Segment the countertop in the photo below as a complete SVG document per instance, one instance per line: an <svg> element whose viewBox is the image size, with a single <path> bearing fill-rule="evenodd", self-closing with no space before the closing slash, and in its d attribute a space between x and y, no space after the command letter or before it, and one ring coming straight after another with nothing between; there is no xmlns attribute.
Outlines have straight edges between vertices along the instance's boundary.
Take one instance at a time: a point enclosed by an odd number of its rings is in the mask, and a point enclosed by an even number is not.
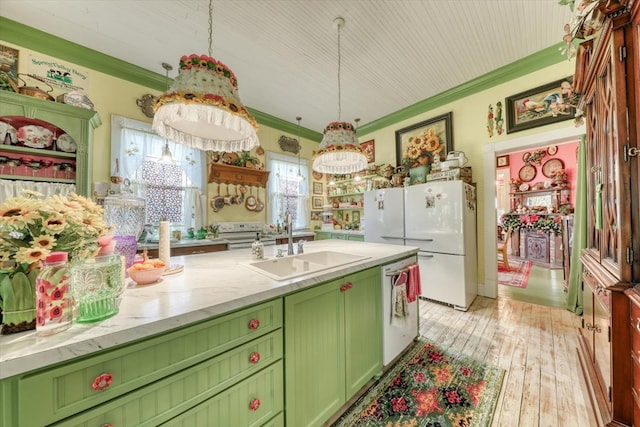
<svg viewBox="0 0 640 427"><path fill-rule="evenodd" d="M246 266L253 262L249 248L177 257L172 257L171 263L184 265L184 271L173 275L165 276L155 284L140 287L131 282L123 295L119 313L114 317L92 324L75 324L68 330L49 337L37 337L34 331L0 336L0 379L6 378L131 342L217 316L278 297L337 278L343 275L380 265L417 253L418 248L404 246L329 239L309 242L305 245L305 253L327 250L347 253L367 257L362 260L283 281L276 281ZM269 246L265 248L265 258L275 258L276 246Z"/></svg>

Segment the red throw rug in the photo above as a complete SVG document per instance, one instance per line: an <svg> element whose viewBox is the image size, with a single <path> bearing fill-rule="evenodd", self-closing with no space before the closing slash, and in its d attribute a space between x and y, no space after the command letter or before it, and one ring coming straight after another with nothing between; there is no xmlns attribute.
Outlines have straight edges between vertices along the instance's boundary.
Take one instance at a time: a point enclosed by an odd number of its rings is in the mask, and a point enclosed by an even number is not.
<svg viewBox="0 0 640 427"><path fill-rule="evenodd" d="M498 263L498 282L500 285L504 285L522 288L526 288L532 265L531 261L509 260L510 268L508 272L502 263Z"/></svg>
<svg viewBox="0 0 640 427"><path fill-rule="evenodd" d="M486 427L490 426L500 391L505 370L501 369L462 355L450 353L421 338L419 343L413 348L354 404L343 417L336 422L332 427Z"/></svg>

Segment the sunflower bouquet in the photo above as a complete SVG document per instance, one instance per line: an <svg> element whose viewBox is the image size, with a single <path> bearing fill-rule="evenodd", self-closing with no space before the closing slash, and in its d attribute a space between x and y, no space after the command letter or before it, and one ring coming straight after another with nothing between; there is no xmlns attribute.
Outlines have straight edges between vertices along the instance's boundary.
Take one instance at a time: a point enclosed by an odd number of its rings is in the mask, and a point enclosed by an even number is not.
<svg viewBox="0 0 640 427"><path fill-rule="evenodd" d="M445 145L433 129L430 128L415 136L410 137L408 140L409 143L403 153L402 164L411 168L422 166L428 166L434 162L434 158L438 156L438 160L444 160L444 153Z"/></svg>
<svg viewBox="0 0 640 427"><path fill-rule="evenodd" d="M99 206L89 199L73 194L66 196L55 195L45 199L38 192L25 191L25 196L9 199L0 204L0 306L3 312L3 324L29 322L34 318L31 308L35 308L35 278L42 263L52 251L63 251L68 253L70 258L82 259L96 256L100 249L99 238L110 231L103 218L103 208ZM9 313L18 313L13 318Z"/></svg>

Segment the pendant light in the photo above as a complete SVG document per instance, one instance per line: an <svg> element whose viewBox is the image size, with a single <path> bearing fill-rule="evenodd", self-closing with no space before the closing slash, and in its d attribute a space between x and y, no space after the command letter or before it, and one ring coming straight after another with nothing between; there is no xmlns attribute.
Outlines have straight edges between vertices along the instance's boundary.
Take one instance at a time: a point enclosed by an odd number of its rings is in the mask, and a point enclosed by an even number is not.
<svg viewBox="0 0 640 427"><path fill-rule="evenodd" d="M345 20L341 17L336 17L333 22L338 31L338 121L332 122L327 125L324 130L324 135L317 152L314 156L313 163L313 170L319 172L329 174L347 174L357 172L367 167L367 158L358 143L354 127L351 123L340 121L341 111L341 60L340 37L341 27L345 24Z"/></svg>
<svg viewBox="0 0 640 427"><path fill-rule="evenodd" d="M297 180L300 182L304 181L305 177L304 176L301 172L301 162L300 158L301 154L301 146L300 137L298 134L298 154L297 152L298 158L298 169ZM298 129L300 129L300 124L301 118L300 116L296 117L296 118L298 125ZM300 130L298 133L300 134Z"/></svg>
<svg viewBox="0 0 640 427"><path fill-rule="evenodd" d="M161 162L166 163L173 163L173 158L171 153L169 149L168 141L165 137L165 142L160 159ZM165 90L168 90L168 72L174 68L169 64L164 62L160 65L165 69Z"/></svg>
<svg viewBox="0 0 640 427"><path fill-rule="evenodd" d="M154 107L155 111L152 127L158 134L180 144L206 151L236 152L241 151L248 151L260 144L256 132L258 126L255 119L242 104L239 96L236 77L231 69L221 62L212 57L213 5L209 0L209 43L208 56L194 54L181 56L179 66L179 73L168 91L159 97Z"/></svg>

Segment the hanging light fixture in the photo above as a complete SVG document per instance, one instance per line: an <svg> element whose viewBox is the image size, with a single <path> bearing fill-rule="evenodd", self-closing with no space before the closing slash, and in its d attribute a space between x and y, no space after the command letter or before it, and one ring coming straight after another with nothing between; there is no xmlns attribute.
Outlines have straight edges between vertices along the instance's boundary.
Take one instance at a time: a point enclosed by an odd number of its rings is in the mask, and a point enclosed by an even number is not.
<svg viewBox="0 0 640 427"><path fill-rule="evenodd" d="M208 56L194 54L181 56L179 73L168 91L158 98L156 103L152 127L159 135L168 138L176 143L206 151L220 151L229 152L248 151L260 144L256 132L258 126L255 119L242 104L239 96L236 77L231 69L221 62L212 57L212 31L213 11L212 0L209 0L209 43Z"/></svg>
<svg viewBox="0 0 640 427"><path fill-rule="evenodd" d="M169 149L168 141L165 137L165 142L160 159L161 162L168 163L172 163L173 159L172 155ZM165 90L168 90L168 72L174 68L169 64L164 62L160 65L165 69Z"/></svg>
<svg viewBox="0 0 640 427"><path fill-rule="evenodd" d="M341 111L341 65L340 32L345 20L341 17L337 17L333 22L338 31L338 121L332 122L327 125L324 130L324 135L318 150L313 159L313 170L319 172L330 174L345 174L357 172L367 167L367 159L358 142L354 127L351 123L340 121Z"/></svg>
<svg viewBox="0 0 640 427"><path fill-rule="evenodd" d="M301 182L302 180L303 182L305 178L304 176L301 172L301 162L300 158L301 154L301 148L300 135L298 135L298 169L297 180ZM300 124L301 118L300 116L296 117L296 118L298 125L298 129L300 129Z"/></svg>

